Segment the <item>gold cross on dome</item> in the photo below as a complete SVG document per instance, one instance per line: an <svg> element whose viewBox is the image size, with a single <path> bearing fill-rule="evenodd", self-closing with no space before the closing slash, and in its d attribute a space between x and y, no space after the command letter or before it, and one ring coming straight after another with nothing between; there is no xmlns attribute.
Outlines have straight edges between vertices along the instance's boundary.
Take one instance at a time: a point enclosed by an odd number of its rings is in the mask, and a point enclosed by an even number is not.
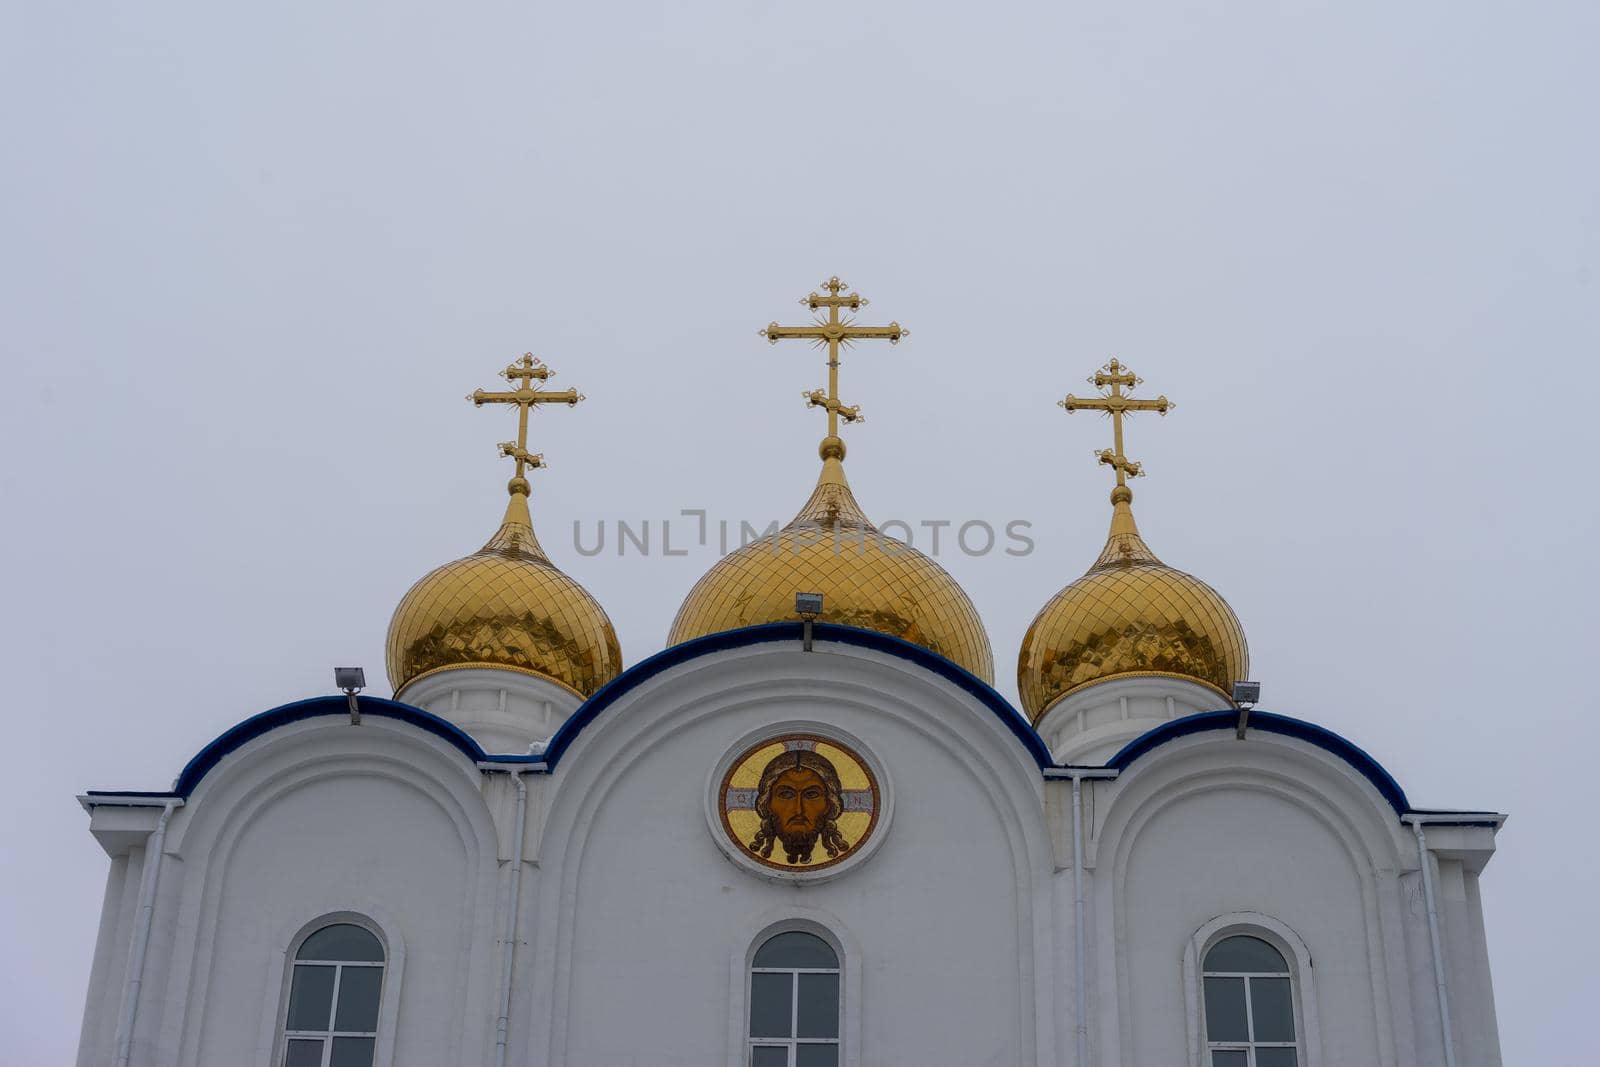
<svg viewBox="0 0 1600 1067"><path fill-rule="evenodd" d="M1125 486L1127 477L1137 477L1145 474L1141 464L1128 459L1123 448L1123 417L1138 411L1154 411L1164 415L1175 406L1163 395L1153 400L1135 399L1128 395L1142 380L1113 358L1088 381L1096 387L1107 391L1098 397L1078 398L1069 393L1059 404L1069 413L1082 410L1097 410L1109 414L1113 422L1114 448L1098 450L1097 455L1100 463L1114 467L1118 486Z"/></svg>
<svg viewBox="0 0 1600 1067"><path fill-rule="evenodd" d="M841 347L862 339L886 339L893 345L910 334L894 321L886 326L857 326L854 319L841 319L841 308L854 313L869 303L834 275L821 285L825 293L814 292L800 302L814 312L826 308L827 316L805 326L782 326L774 322L759 333L773 343L785 339L808 339L818 346L826 344L828 349L828 386L826 391L820 389L801 394L811 406L824 408L828 413L828 437L837 437L839 418L848 423L863 421L859 406L846 406L839 400L838 383L839 356Z"/></svg>
<svg viewBox="0 0 1600 1067"><path fill-rule="evenodd" d="M466 398L478 406L489 404L513 404L517 406L519 418L516 442L503 442L499 444L501 455L516 460L516 474L509 490L514 493L527 491L524 476L526 468L540 468L545 466L542 455L529 452L527 448L528 412L537 405L558 403L574 406L585 398L573 388L558 392L539 389L533 383L546 381L556 373L529 353L525 353L520 359L502 371L500 375L518 386L514 390L495 392L478 389Z"/></svg>

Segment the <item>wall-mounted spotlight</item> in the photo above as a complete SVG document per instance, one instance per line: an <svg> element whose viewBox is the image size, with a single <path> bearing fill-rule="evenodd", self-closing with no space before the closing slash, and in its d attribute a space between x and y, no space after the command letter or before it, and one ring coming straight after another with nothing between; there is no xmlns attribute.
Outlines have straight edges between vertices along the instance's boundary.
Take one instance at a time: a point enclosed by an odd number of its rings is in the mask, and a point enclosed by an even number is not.
<svg viewBox="0 0 1600 1067"><path fill-rule="evenodd" d="M360 725L360 711L356 696L366 685L363 667L337 667L334 669L336 686L347 696L351 725Z"/></svg>
<svg viewBox="0 0 1600 1067"><path fill-rule="evenodd" d="M1236 739L1244 740L1250 711L1259 701L1261 689L1260 682L1237 680L1232 685L1232 699L1239 711L1239 715L1236 726Z"/></svg>
<svg viewBox="0 0 1600 1067"><path fill-rule="evenodd" d="M824 600L823 594L819 592L796 592L795 597L795 609L803 621L803 650L809 652L813 650L813 622L823 612Z"/></svg>

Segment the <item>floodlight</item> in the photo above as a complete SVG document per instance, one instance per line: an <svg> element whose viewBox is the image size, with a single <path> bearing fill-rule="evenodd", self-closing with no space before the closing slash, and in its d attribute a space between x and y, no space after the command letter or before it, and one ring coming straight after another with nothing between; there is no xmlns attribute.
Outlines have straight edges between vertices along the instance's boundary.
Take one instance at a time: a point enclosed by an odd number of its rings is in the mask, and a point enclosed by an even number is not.
<svg viewBox="0 0 1600 1067"><path fill-rule="evenodd" d="M360 725L360 712L357 695L366 685L363 667L335 667L335 685L346 695L351 724Z"/></svg>
<svg viewBox="0 0 1600 1067"><path fill-rule="evenodd" d="M1261 687L1259 682L1235 680L1232 687L1232 698L1238 709L1238 718L1236 724L1236 739L1241 740L1245 739L1251 710L1259 700Z"/></svg>
<svg viewBox="0 0 1600 1067"><path fill-rule="evenodd" d="M823 612L824 596L819 592L796 592L795 597L795 609L803 621L802 643L804 651L809 652L813 650L813 620Z"/></svg>

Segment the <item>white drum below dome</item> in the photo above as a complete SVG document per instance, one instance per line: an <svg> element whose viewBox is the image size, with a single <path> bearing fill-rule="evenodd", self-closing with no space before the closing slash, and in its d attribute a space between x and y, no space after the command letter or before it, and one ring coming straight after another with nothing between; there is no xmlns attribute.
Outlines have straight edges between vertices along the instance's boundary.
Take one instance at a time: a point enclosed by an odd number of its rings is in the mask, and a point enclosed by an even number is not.
<svg viewBox="0 0 1600 1067"><path fill-rule="evenodd" d="M582 702L568 689L536 675L495 668L467 667L438 671L413 681L396 698L435 714L464 730L489 754L525 754L533 743L545 743Z"/></svg>
<svg viewBox="0 0 1600 1067"><path fill-rule="evenodd" d="M1155 676L1119 677L1085 687L1054 704L1035 726L1056 760L1064 764L1096 765L1105 763L1127 743L1162 724L1188 715L1231 707L1230 703L1206 686L1177 677Z"/></svg>

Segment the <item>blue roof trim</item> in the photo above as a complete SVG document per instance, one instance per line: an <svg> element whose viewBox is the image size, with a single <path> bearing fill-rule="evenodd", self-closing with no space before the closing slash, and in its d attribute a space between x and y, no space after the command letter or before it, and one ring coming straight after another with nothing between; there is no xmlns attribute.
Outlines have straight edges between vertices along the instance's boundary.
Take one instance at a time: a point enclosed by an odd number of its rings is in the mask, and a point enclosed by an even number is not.
<svg viewBox="0 0 1600 1067"><path fill-rule="evenodd" d="M475 763L527 764L530 773L550 772L581 731L610 705L651 678L671 668L710 653L768 643L802 640L803 625L798 622L779 622L713 634L668 648L624 671L585 701L551 738L542 755L487 754L471 736L447 720L409 704L372 696L359 696L361 714L403 721L443 739ZM813 639L863 647L915 662L952 682L995 713L1026 748L1041 768L1053 765L1048 749L1024 717L989 685L956 664L923 647L885 634L836 624L815 623ZM279 727L323 716L347 716L349 707L343 694L316 697L283 705L245 719L210 742L186 764L170 791L90 790L88 796L188 797L206 775L229 753Z"/></svg>
<svg viewBox="0 0 1600 1067"><path fill-rule="evenodd" d="M437 736L475 763L526 764L531 773L551 772L584 729L617 701L659 674L707 654L779 642L801 642L804 626L798 622L778 622L712 634L667 648L624 671L581 704L552 736L543 754L487 754L470 735L447 720L412 705L377 697L359 697L362 715L395 719ZM883 633L836 624L815 623L814 640L855 646L901 658L943 677L995 714L1030 754L1040 769L1058 768L1041 737L1021 713L987 683L951 661L923 647ZM207 773L231 752L278 727L323 716L347 716L349 706L343 694L315 697L274 708L240 722L205 746L184 766L171 791L89 790L87 796L176 797L187 799ZM1249 717L1250 729L1291 737L1321 748L1351 765L1373 784L1398 815L1415 813L1397 781L1368 753L1332 731L1305 721L1255 709ZM1163 724L1128 743L1104 766L1120 771L1167 742L1205 732L1234 729L1238 713L1229 709L1195 714ZM1461 826L1497 825L1480 812L1461 812Z"/></svg>
<svg viewBox="0 0 1600 1067"><path fill-rule="evenodd" d="M284 705L248 718L222 734L198 752L183 769L175 782L172 794L187 798L207 773L232 751L278 727L322 716L348 716L348 702L342 694L312 698ZM396 719L408 723L445 740L475 762L489 758L472 737L450 722L414 706L378 697L360 696L359 701L361 715Z"/></svg>
<svg viewBox="0 0 1600 1067"><path fill-rule="evenodd" d="M582 730L610 705L651 678L674 667L710 653L784 641L801 642L804 625L798 621L769 623L711 634L669 647L624 671L586 700L550 739L543 758L552 770ZM1000 718L1042 769L1054 765L1047 746L1023 715L987 683L960 666L922 646L879 632L844 625L820 622L813 624L813 640L850 645L903 658L937 674L971 695Z"/></svg>
<svg viewBox="0 0 1600 1067"><path fill-rule="evenodd" d="M1310 722L1259 710L1251 710L1248 721L1248 729L1291 737L1319 747L1340 758L1358 771L1372 783L1400 816L1412 811L1404 791L1386 769L1365 751L1339 735ZM1228 709L1190 715L1156 727L1130 742L1106 764L1121 771L1141 757L1167 742L1195 734L1216 730L1234 730L1239 712Z"/></svg>

